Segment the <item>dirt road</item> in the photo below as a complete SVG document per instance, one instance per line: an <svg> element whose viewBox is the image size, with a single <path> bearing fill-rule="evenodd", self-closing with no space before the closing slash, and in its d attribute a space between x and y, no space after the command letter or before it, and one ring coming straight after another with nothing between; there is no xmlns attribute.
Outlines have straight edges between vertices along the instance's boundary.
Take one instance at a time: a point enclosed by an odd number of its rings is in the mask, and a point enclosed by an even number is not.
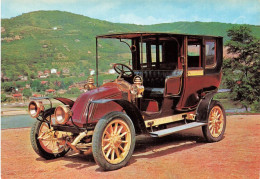
<svg viewBox="0 0 260 179"><path fill-rule="evenodd" d="M129 163L126 167L115 171L105 172L97 165L91 155L85 156L70 152L65 157L48 161L41 158L35 153L31 147L29 138L30 128L2 130L1 142L2 152L1 156L2 174L2 179L19 178L89 178L95 179L98 178L121 178L148 178L197 178L201 179L206 178L242 178L259 179L260 169L260 115L254 115L242 116L238 115L236 116L228 116L227 121L227 127L224 139L217 143L205 143L200 128L178 133L162 138L157 139L143 136L138 137L134 154Z"/></svg>

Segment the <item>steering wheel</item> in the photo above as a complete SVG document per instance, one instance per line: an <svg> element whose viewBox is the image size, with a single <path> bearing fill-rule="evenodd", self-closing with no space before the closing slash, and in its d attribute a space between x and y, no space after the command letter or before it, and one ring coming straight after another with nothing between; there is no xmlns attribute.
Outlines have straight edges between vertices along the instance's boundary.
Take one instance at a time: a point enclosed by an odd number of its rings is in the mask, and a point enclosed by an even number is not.
<svg viewBox="0 0 260 179"><path fill-rule="evenodd" d="M134 76L134 71L129 67L126 65L117 63L113 65L114 70L120 75L119 78L124 77L128 78Z"/></svg>

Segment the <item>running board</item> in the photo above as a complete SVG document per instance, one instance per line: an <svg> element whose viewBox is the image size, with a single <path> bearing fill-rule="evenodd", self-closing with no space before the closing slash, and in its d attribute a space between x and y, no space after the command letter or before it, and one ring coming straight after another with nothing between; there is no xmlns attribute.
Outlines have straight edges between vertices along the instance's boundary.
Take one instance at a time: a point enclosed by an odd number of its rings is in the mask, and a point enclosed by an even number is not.
<svg viewBox="0 0 260 179"><path fill-rule="evenodd" d="M193 123L186 124L179 126L170 128L157 131L153 132L150 132L150 135L153 137L161 137L172 134L173 133L184 130L193 128L201 126L207 125L207 123L197 122L191 122Z"/></svg>

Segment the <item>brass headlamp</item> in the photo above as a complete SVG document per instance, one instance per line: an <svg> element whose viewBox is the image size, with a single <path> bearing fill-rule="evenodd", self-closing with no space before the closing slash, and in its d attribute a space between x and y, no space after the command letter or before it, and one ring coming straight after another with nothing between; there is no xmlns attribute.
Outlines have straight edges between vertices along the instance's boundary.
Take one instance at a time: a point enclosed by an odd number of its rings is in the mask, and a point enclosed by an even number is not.
<svg viewBox="0 0 260 179"><path fill-rule="evenodd" d="M55 117L55 122L58 124L65 124L67 121L68 123L68 121L72 115L72 113L69 107L67 106L61 105L57 107L56 108L54 113Z"/></svg>
<svg viewBox="0 0 260 179"><path fill-rule="evenodd" d="M137 98L141 98L144 91L144 86L142 84L143 80L141 76L137 75L136 75L133 80L134 83L132 87L131 93L136 95Z"/></svg>
<svg viewBox="0 0 260 179"><path fill-rule="evenodd" d="M28 111L31 117L33 118L37 118L40 114L43 110L44 112L44 107L42 102L40 101L31 101L28 106Z"/></svg>

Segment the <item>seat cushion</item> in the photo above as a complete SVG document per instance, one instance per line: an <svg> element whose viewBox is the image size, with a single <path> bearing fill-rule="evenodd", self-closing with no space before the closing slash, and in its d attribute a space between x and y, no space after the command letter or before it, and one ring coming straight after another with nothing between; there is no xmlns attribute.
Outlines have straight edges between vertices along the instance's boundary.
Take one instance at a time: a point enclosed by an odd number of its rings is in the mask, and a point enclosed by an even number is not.
<svg viewBox="0 0 260 179"><path fill-rule="evenodd" d="M135 75L139 75L143 77L143 84L146 89L148 87L153 88L164 88L165 86L165 81L166 77L171 75L173 71L171 70L145 70L141 71L134 71Z"/></svg>

